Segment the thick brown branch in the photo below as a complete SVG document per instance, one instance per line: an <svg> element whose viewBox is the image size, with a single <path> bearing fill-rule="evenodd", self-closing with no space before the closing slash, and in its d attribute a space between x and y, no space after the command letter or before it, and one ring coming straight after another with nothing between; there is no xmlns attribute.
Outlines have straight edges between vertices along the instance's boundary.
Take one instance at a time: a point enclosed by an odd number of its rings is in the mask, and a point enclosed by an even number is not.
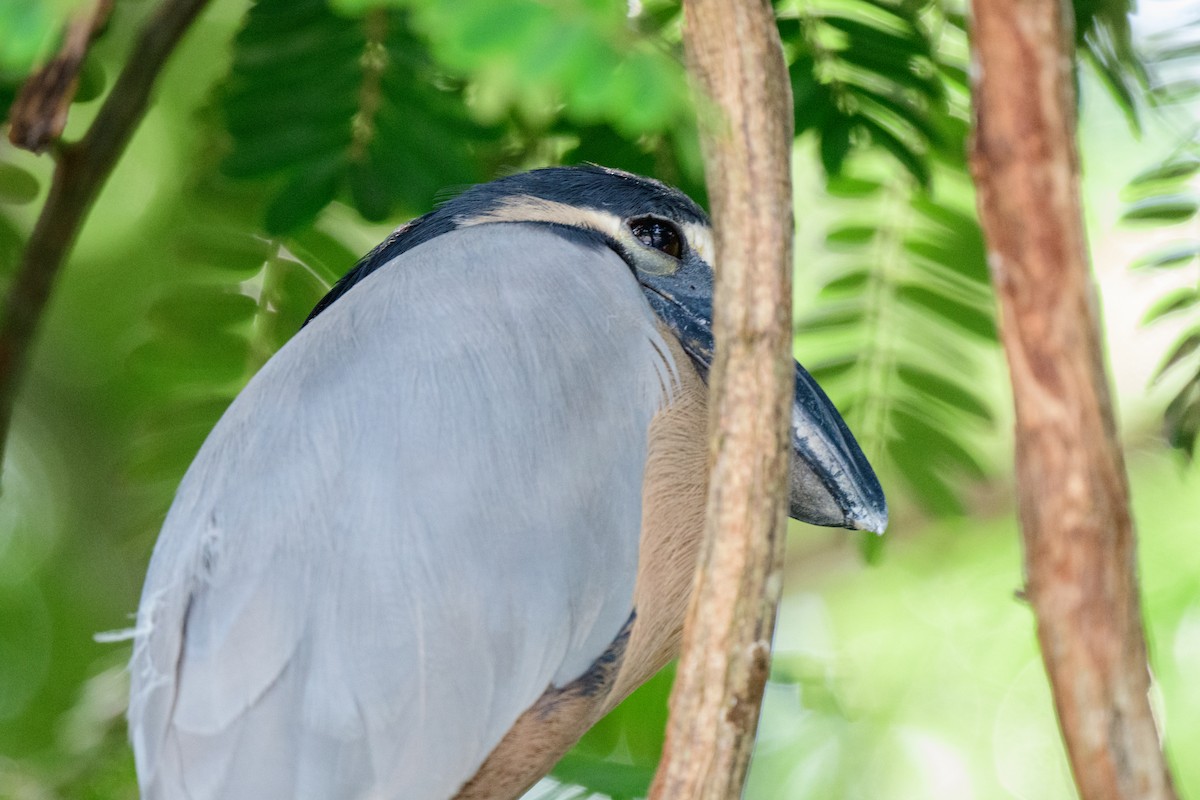
<svg viewBox="0 0 1200 800"><path fill-rule="evenodd" d="M703 94L714 101L722 122L704 118L706 175L714 214L717 268L713 327L717 345L710 395L713 466L707 510L707 527L698 577L685 628L683 653L674 689L664 757L652 789L651 798L727 800L741 794L758 718L778 597L785 519L782 493L788 464L784 448L794 376L790 360L791 239L793 234L789 156L793 136L790 86L771 6L762 0L687 0L685 42L692 71Z"/></svg>
<svg viewBox="0 0 1200 800"><path fill-rule="evenodd" d="M1041 648L1077 786L1083 800L1166 800L1175 796L1149 703L1149 677L1135 566L1135 538L1128 505L1127 481L1109 395L1078 191L1079 174L1075 138L1071 8L1061 0L973 0L973 28L975 129L971 157L992 272L999 296L1002 336L1011 372L1016 411L1017 476L1028 596L1035 613Z"/></svg>
<svg viewBox="0 0 1200 800"><path fill-rule="evenodd" d="M76 238L88 210L145 113L153 85L166 60L207 0L167 0L148 21L134 44L128 62L85 135L75 144L61 145L51 188L4 301L4 311L0 326L0 464L3 457L16 396L25 373L37 327L59 271Z"/></svg>

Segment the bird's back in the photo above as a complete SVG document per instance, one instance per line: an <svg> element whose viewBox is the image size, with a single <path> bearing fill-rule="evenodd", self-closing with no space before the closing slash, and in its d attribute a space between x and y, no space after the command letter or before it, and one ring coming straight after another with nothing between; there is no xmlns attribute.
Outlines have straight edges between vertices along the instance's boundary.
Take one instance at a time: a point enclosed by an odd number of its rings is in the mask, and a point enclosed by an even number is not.
<svg viewBox="0 0 1200 800"><path fill-rule="evenodd" d="M372 274L318 316L264 367L219 422L184 479L156 547L140 607L132 668L131 731L145 798L448 798L472 775L516 718L551 686L562 686L585 672L627 622L632 609L647 428L673 382L673 366L633 276L617 254L561 236L543 224L475 226L439 236Z"/></svg>

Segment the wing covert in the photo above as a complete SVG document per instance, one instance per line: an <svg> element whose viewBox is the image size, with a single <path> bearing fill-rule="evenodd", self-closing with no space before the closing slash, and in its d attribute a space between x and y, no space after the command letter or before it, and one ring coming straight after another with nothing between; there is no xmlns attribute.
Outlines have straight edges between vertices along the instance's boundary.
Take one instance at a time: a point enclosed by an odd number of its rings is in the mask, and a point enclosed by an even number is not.
<svg viewBox="0 0 1200 800"><path fill-rule="evenodd" d="M135 644L130 722L145 797L396 797L441 800L469 778L515 719L547 689L581 675L620 631L632 610L647 429L674 378L652 315L626 265L612 250L584 247L539 224L474 226L432 239L370 275L312 321L259 372L219 422L185 477L156 547L143 596Z"/></svg>

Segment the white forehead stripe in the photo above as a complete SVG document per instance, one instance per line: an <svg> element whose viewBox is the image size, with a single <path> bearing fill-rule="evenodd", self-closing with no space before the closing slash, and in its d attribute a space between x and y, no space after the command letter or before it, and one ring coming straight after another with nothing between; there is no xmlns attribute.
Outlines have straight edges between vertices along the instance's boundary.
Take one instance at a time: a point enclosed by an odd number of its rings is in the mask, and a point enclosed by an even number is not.
<svg viewBox="0 0 1200 800"><path fill-rule="evenodd" d="M551 201L527 195L503 198L495 207L479 215L458 219L458 224L463 227L480 224L502 222L540 222L555 223L573 227L596 230L617 239L623 223L620 218L608 212Z"/></svg>
<svg viewBox="0 0 1200 800"><path fill-rule="evenodd" d="M715 253L715 246L713 241L711 229L705 225L693 222L689 222L682 225L682 231L690 247L710 266L714 265Z"/></svg>
<svg viewBox="0 0 1200 800"><path fill-rule="evenodd" d="M457 224L462 227L488 223L515 222L545 222L598 231L617 241L628 243L633 239L621 218L609 212L593 208L581 207L527 195L518 195L504 198L494 207L478 215L458 218ZM696 222L680 223L681 231L690 249L711 266L714 262L715 250L711 229L706 225ZM650 269L657 274L664 271L664 266L660 264L658 269ZM665 269L666 273L674 272L672 268Z"/></svg>

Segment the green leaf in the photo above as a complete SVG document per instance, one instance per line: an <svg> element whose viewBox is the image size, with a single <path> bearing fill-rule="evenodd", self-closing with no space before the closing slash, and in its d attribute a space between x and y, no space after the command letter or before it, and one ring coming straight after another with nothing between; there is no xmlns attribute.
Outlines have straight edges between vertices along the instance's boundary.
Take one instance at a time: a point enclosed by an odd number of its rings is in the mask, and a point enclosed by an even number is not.
<svg viewBox="0 0 1200 800"><path fill-rule="evenodd" d="M812 366L805 366L810 375L824 388L830 383L847 374L861 362L856 353L849 353L837 358L824 360Z"/></svg>
<svg viewBox="0 0 1200 800"><path fill-rule="evenodd" d="M963 330L988 340L995 340L997 333L992 315L972 305L947 296L922 285L914 284L907 284L898 289L898 296L905 301L914 304Z"/></svg>
<svg viewBox="0 0 1200 800"><path fill-rule="evenodd" d="M948 467L952 467L966 472L969 477L981 481L986 478L986 473L979 461L955 439L931 422L905 410L896 407L892 414L892 421L899 435L909 443L910 448L923 453L932 460L942 462Z"/></svg>
<svg viewBox="0 0 1200 800"><path fill-rule="evenodd" d="M78 103L86 103L101 96L107 84L107 76L103 64L89 51L81 68L78 85L73 102Z"/></svg>
<svg viewBox="0 0 1200 800"><path fill-rule="evenodd" d="M855 47L862 46L875 52L886 54L901 61L922 56L928 58L932 55L929 42L915 30L907 26L903 29L898 26L890 30L845 17L829 15L821 18L824 23L844 33Z"/></svg>
<svg viewBox="0 0 1200 800"><path fill-rule="evenodd" d="M307 228L288 240L287 249L291 252L316 275L325 291L353 267L358 260L359 256L336 238L318 229Z"/></svg>
<svg viewBox="0 0 1200 800"><path fill-rule="evenodd" d="M1200 374L1198 374L1185 385L1168 406L1164 415L1164 428L1169 444L1176 449L1183 451L1189 459L1194 458L1197 438L1200 433Z"/></svg>
<svg viewBox="0 0 1200 800"><path fill-rule="evenodd" d="M928 187L931 179L930 167L925 156L915 151L906 143L880 123L868 116L859 116L859 123L870 132L873 142L893 155L909 172L922 187Z"/></svg>
<svg viewBox="0 0 1200 800"><path fill-rule="evenodd" d="M1160 367L1156 370L1153 380L1156 382L1171 369L1185 360L1200 348L1200 331L1191 331L1182 338L1173 348Z"/></svg>
<svg viewBox="0 0 1200 800"><path fill-rule="evenodd" d="M796 331L813 332L856 325L862 322L864 311L860 304L853 302L847 302L838 304L831 304L818 309L802 318L795 325Z"/></svg>
<svg viewBox="0 0 1200 800"><path fill-rule="evenodd" d="M822 297L837 298L847 294L858 294L864 290L870 278L870 268L862 268L852 270L825 284L822 288L820 293Z"/></svg>
<svg viewBox="0 0 1200 800"><path fill-rule="evenodd" d="M904 99L899 99L865 87L847 86L859 104L860 112L875 119L881 126L891 129L897 124L919 136L930 146L939 143L942 137L924 109Z"/></svg>
<svg viewBox="0 0 1200 800"><path fill-rule="evenodd" d="M1155 302L1143 317L1142 324L1146 325L1171 314L1194 307L1200 299L1200 293L1194 288L1189 287L1178 289L1169 293Z"/></svg>
<svg viewBox="0 0 1200 800"><path fill-rule="evenodd" d="M293 232L313 219L335 196L341 175L343 163L340 157L335 155L314 169L298 173L267 207L264 223L265 230L274 236Z"/></svg>
<svg viewBox="0 0 1200 800"><path fill-rule="evenodd" d="M1196 215L1198 204L1196 194L1187 192L1148 197L1131 204L1122 216L1122 222L1149 222L1157 224L1173 224L1187 221Z"/></svg>
<svg viewBox="0 0 1200 800"><path fill-rule="evenodd" d="M197 224L183 228L178 236L172 243L171 251L178 260L193 263L202 263L237 273L247 273L246 277L259 271L275 249L270 241L240 231L213 225Z"/></svg>
<svg viewBox="0 0 1200 800"><path fill-rule="evenodd" d="M1200 172L1200 159L1190 155L1185 155L1171 159L1141 172L1129 181L1129 186L1139 186L1147 184L1158 184L1166 181L1183 182Z"/></svg>
<svg viewBox="0 0 1200 800"><path fill-rule="evenodd" d="M148 320L161 330L176 335L185 334L201 337L248 322L253 318L259 306L253 298L226 287L208 286L184 286L156 301L151 307L147 315Z"/></svg>
<svg viewBox="0 0 1200 800"><path fill-rule="evenodd" d="M1200 241L1179 241L1160 248L1135 260L1131 266L1136 269L1145 268L1175 268L1190 264L1200 253Z"/></svg>
<svg viewBox="0 0 1200 800"><path fill-rule="evenodd" d="M887 452L897 467L897 473L920 503L929 511L939 516L957 516L965 513L965 509L956 492L942 476L934 469L932 461L914 443L894 438L887 443Z"/></svg>
<svg viewBox="0 0 1200 800"><path fill-rule="evenodd" d="M624 764L583 754L573 751L563 757L554 768L552 776L562 781L586 787L589 791L615 798L638 798L646 796L656 768L651 766Z"/></svg>
<svg viewBox="0 0 1200 800"><path fill-rule="evenodd" d="M463 83L441 72L411 29L409 10L358 7L361 18L338 17L321 1L260 0L253 5L236 40L232 70L222 94L221 108L233 145L223 164L224 173L239 178L283 178L265 212L265 229L278 234L304 229L335 197L347 198L366 219L383 220L398 207L413 213L429 209L438 190L483 179L488 148L501 147L500 131L476 124L467 109ZM482 9L473 7L474 17L457 24L477 24Z"/></svg>
<svg viewBox="0 0 1200 800"><path fill-rule="evenodd" d="M35 176L18 166L8 163L0 162L0 202L19 204L29 203L36 199L40 188L39 184Z"/></svg>
<svg viewBox="0 0 1200 800"><path fill-rule="evenodd" d="M826 192L831 196L843 199L860 199L874 196L883 188L883 184L876 180L856 178L845 175L831 176L826 183Z"/></svg>
<svg viewBox="0 0 1200 800"><path fill-rule="evenodd" d="M129 358L129 367L133 373L152 383L176 387L221 385L240 382L247 364L248 342L244 337L224 332L215 332L201 339L185 338L164 338L153 340L136 348Z"/></svg>
<svg viewBox="0 0 1200 800"><path fill-rule="evenodd" d="M877 232L877 228L873 226L859 225L847 225L832 229L825 237L826 244L835 249L843 249L856 247L872 241Z"/></svg>
<svg viewBox="0 0 1200 800"><path fill-rule="evenodd" d="M928 369L910 364L902 364L897 367L897 375L905 383L927 396L934 397L950 406L987 423L994 422L993 414L983 400L949 379Z"/></svg>
<svg viewBox="0 0 1200 800"><path fill-rule="evenodd" d="M840 174L843 163L849 151L851 142L850 137L852 126L852 120L842 115L835 115L830 118L828 123L820 132L820 155L823 166L827 175L834 176Z"/></svg>

